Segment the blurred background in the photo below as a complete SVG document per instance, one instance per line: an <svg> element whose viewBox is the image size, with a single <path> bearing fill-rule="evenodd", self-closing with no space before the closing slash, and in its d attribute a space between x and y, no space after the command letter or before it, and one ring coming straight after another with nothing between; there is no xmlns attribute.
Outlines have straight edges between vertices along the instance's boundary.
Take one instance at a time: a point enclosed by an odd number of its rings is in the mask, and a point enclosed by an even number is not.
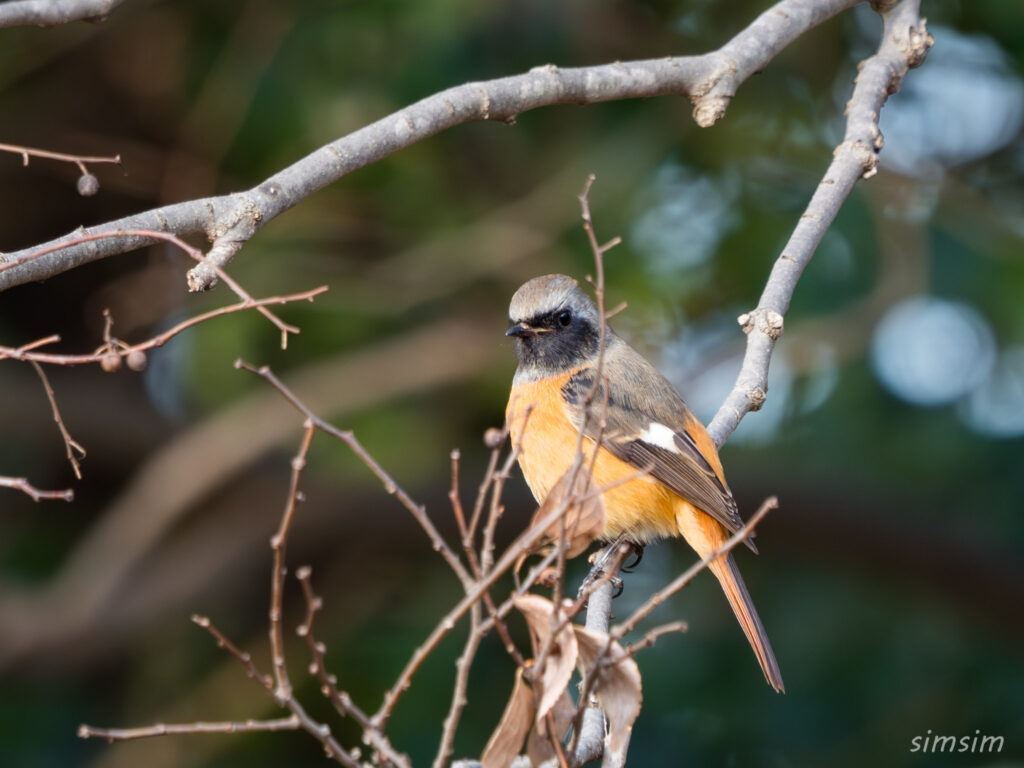
<svg viewBox="0 0 1024 768"><path fill-rule="evenodd" d="M591 198L599 238L625 238L607 258L608 303L629 302L615 328L657 362L706 421L732 388L744 342L735 317L755 305L769 270L839 142L856 63L877 46L880 22L863 6L802 37L741 89L721 124L698 130L680 97L524 113L514 126L475 123L451 130L343 179L266 226L229 268L255 297L330 285L327 295L279 313L303 329L282 352L277 331L256 313L228 315L189 331L152 355L146 372L48 368L69 431L89 452L76 483L33 369L13 361L0 363L0 472L48 488L75 487L75 503L39 502L0 488L0 763L6 766L253 766L322 763L321 748L305 733L170 737L116 745L76 739L77 725L114 726L278 716L271 702L187 617L203 612L269 671L266 628L271 536L282 511L302 421L263 382L231 367L236 357L275 368L319 414L354 433L450 536L449 450L462 449L462 492L471 499L486 460L482 431L501 422L514 360L504 333L508 297L528 277L559 270L581 278L593 270L575 199L588 172L598 175ZM786 696L771 693L713 578L705 574L655 614L691 625L640 656L645 702L632 739L631 764L653 766L1024 766L1024 141L1024 5L996 0L923 2L936 46L882 113L882 170L849 198L800 283L775 356L766 408L746 418L722 451L731 484L746 515L769 493L783 502L759 529L760 556L737 556L786 676ZM125 171L98 165L99 195L78 197L74 166L0 155L0 250L23 248L74 229L162 204L245 188L328 141L447 86L511 74L551 62L565 67L705 51L720 45L767 7L767 2L576 0L307 2L127 0L104 24L0 30L0 141L84 154L121 153ZM318 625L340 685L369 711L461 589L410 517L342 445L315 438L288 562L309 565L326 606ZM101 343L103 308L112 310L115 336L137 342L195 313L234 301L224 286L207 295L187 295L182 254L152 247L8 291L0 304L0 340L13 347L58 332L63 352L89 352ZM464 630L456 631L430 660L396 710L390 734L419 766L434 756ZM511 688L512 664L490 636L475 664L455 756L478 756ZM681 541L652 546L618 602L620 616L695 559ZM1003 736L1001 754L922 754L911 740L930 735ZM292 675L310 709L355 746L351 724L335 722L305 670L305 649L289 631ZM506 542L527 523L534 506L517 472L499 535ZM289 582L285 621L301 621L300 592Z"/></svg>

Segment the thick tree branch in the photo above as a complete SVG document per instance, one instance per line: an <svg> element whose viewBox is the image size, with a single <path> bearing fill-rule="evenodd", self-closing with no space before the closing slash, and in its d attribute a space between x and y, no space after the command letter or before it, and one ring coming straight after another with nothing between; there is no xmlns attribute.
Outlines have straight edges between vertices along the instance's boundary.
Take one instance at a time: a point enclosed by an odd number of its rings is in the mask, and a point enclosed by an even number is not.
<svg viewBox="0 0 1024 768"><path fill-rule="evenodd" d="M80 20L91 21L103 21L123 0L11 0L0 4L0 28L29 25L44 26L58 25Z"/></svg>
<svg viewBox="0 0 1024 768"><path fill-rule="evenodd" d="M847 105L847 126L843 142L836 147L833 159L772 270L757 307L738 318L747 336L747 347L742 367L734 387L707 428L717 447L722 445L746 413L760 408L766 396L768 371L773 348L783 329L783 319L801 274L857 181L874 175L883 141L878 126L879 112L889 96L897 91L906 72L922 63L932 41L919 14L919 0L901 0L878 9L881 3L874 3L883 17L883 32L878 52L861 63L852 95Z"/></svg>
<svg viewBox="0 0 1024 768"><path fill-rule="evenodd" d="M44 245L51 248L83 236L127 230L152 230L179 235L204 235L213 244L206 256L211 264L222 268L263 225L323 187L394 152L462 123L484 120L512 123L521 112L558 104L583 104L666 95L685 95L694 103L694 117L701 126L709 126L721 117L738 84L762 68L793 39L860 0L781 0L718 50L701 55L664 58L564 69L549 64L523 74L457 86L433 95L332 142L246 191L169 205L85 229L80 229ZM0 256L0 262L24 261L0 274L0 290L53 276L85 263L152 244L156 238L126 236L79 243L27 261L35 247ZM207 264L200 264L188 273L191 290L206 290L215 284L217 275Z"/></svg>
<svg viewBox="0 0 1024 768"><path fill-rule="evenodd" d="M606 726L604 712L593 702L581 701L580 705L583 709L578 734L575 738L575 749L574 753L577 764L581 765L600 756L603 752ZM587 630L605 634L609 631L614 587L611 580L606 580L593 591L588 602L585 624Z"/></svg>
<svg viewBox="0 0 1024 768"><path fill-rule="evenodd" d="M748 338L746 355L736 384L707 429L718 447L722 445L748 411L759 409L766 395L768 370L774 345L783 329L783 318L803 270L858 179L874 175L883 141L878 126L879 112L890 94L896 92L905 73L922 62L932 41L919 14L919 0L901 0L883 8L879 2L874 5L883 17L883 36L877 53L862 63L847 110L847 127L843 142L835 150L834 159L770 274L757 309L739 318ZM605 728L603 713L596 707L586 708L574 754L579 764L602 755ZM687 582L708 563L702 561L645 604L615 632L619 638L667 596ZM604 595L594 594L587 616L587 627L607 632L611 607L596 599ZM744 538L775 501L771 500L760 509L730 545ZM715 109L720 105L712 99L705 102L706 109ZM727 83L721 80L725 101L720 106L724 112ZM770 12L753 23L766 23ZM695 114L700 123L699 104Z"/></svg>

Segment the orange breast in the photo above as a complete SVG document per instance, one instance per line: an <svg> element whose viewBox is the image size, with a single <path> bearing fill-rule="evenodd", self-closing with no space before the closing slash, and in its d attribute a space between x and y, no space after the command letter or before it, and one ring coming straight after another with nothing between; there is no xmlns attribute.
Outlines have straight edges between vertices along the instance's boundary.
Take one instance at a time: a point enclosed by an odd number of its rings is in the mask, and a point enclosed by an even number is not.
<svg viewBox="0 0 1024 768"><path fill-rule="evenodd" d="M569 420L561 393L562 387L575 371L560 376L521 384L513 388L506 412L512 443L521 447L519 462L527 482L539 504L572 464L576 455L577 431ZM680 535L675 513L681 499L660 483L650 477L641 477L610 489L603 494L606 516L604 538L611 539L625 532L639 544L661 537ZM602 448L594 464L593 479L598 487L604 487L626 476L636 474L638 470ZM594 441L584 437L581 449L588 467L593 454ZM530 412L524 428L524 415L529 407Z"/></svg>

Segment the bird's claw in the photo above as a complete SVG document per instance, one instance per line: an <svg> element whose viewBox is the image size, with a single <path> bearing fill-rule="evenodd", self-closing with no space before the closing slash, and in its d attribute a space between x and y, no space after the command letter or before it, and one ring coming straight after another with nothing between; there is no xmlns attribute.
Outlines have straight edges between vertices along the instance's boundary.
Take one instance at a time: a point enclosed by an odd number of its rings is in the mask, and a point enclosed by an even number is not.
<svg viewBox="0 0 1024 768"><path fill-rule="evenodd" d="M632 555L635 559L629 563L624 563L620 567L620 571L626 573L632 573L638 566L642 560L644 552L644 545L631 541L627 540L622 543L629 547Z"/></svg>
<svg viewBox="0 0 1024 768"><path fill-rule="evenodd" d="M619 597L624 592L624 581L618 576L614 576L609 580L613 588L612 599Z"/></svg>
<svg viewBox="0 0 1024 768"><path fill-rule="evenodd" d="M595 569L590 572L581 585L578 591L577 597L582 598L590 589L592 584L600 579L605 577L605 572L601 570ZM616 574L608 579L614 590L612 596L613 599L621 595L624 590L624 581Z"/></svg>

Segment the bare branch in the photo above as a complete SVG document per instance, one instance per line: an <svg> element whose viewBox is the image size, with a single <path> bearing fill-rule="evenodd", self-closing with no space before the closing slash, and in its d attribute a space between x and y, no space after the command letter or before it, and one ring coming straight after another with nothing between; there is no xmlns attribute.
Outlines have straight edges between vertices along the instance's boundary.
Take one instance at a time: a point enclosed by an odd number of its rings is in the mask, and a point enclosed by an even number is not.
<svg viewBox="0 0 1024 768"><path fill-rule="evenodd" d="M326 648L323 643L317 641L313 633L313 626L316 615L322 606L321 598L314 593L311 583L311 570L307 565L297 569L296 576L301 583L307 607L306 620L297 628L297 634L305 639L313 660L310 669L311 673L316 675L321 683L321 693L330 700L340 715L353 718L363 729L364 740L376 749L398 768L412 768L408 756L397 751L385 735L370 722L370 718L353 702L349 694L339 689L335 676L327 672L325 661Z"/></svg>
<svg viewBox="0 0 1024 768"><path fill-rule="evenodd" d="M607 320L604 295L604 273L603 258L605 251L618 243L620 238L613 239L605 249L600 246L595 233L589 202L589 193L595 178L590 174L579 197L583 226L593 254L596 270L595 294L600 322L600 343L594 381L585 403L586 412L579 433L578 441L582 440L592 401L600 386L602 376ZM578 763L582 764L600 755L604 747L605 715L590 699L589 685L584 680L574 724L572 741L568 749ZM614 588L611 581L621 561L612 569L604 563L618 547L612 544L612 551L603 551L588 578L591 582L585 624L590 631L607 632L610 621ZM600 432L604 431L604 417L602 413ZM598 446L593 450L596 459ZM604 387L606 398L609 387ZM600 581L601 576L608 576L604 581Z"/></svg>
<svg viewBox="0 0 1024 768"><path fill-rule="evenodd" d="M380 480L388 494L396 496L426 532L435 550L441 554L463 584L470 584L473 580L464 566L439 533L427 514L425 507L416 503L412 499L365 449L359 442L351 431L342 431L317 416L288 389L267 366L257 368L239 359L235 363L235 367L246 370L264 379L277 390L318 429L346 444L352 451Z"/></svg>
<svg viewBox="0 0 1024 768"><path fill-rule="evenodd" d="M149 726L126 729L102 729L83 724L78 728L78 736L83 739L94 738L102 738L111 741L119 741L169 735L256 732L273 732L285 730L296 730L301 726L297 716L292 715L284 718L268 720L249 720L237 722L199 722L188 724L156 724Z"/></svg>
<svg viewBox="0 0 1024 768"><path fill-rule="evenodd" d="M253 391L191 429L179 433L136 473L68 556L59 571L44 585L7 585L0 595L0 666L30 657L44 658L54 649L87 631L101 631L99 615L109 612L119 616L154 610L152 605L132 607L111 598L142 561L148 558L195 503L266 451L292 439L301 423L290 410L280 408L280 394L267 386ZM291 371L286 383L313 410L343 415L411 393L470 380L501 358L501 348L491 342L492 331L458 316L420 326L409 333L334 355L309 366ZM228 452L203 448L227 439L234 447ZM28 610L25 606L36 604L51 606L50 611ZM227 545L232 552L242 545L240 539Z"/></svg>
<svg viewBox="0 0 1024 768"><path fill-rule="evenodd" d="M471 526L466 522L458 487L458 480L460 452L454 449L450 454L452 470L452 483L449 496L455 519L460 531L462 545L473 577L476 581L481 578L483 571L474 546L476 523ZM497 613L497 609L489 591L484 591L483 599L491 624L497 631L506 651L519 667L526 663L512 640L502 619ZM505 436L502 430L502 439L492 447L489 462L479 489L474 507L474 520L478 521L488 492L495 481L497 463ZM466 590L471 589L475 582L471 582L466 585ZM486 633L487 629L481 629L481 637ZM486 551L487 547L486 542L481 548Z"/></svg>
<svg viewBox="0 0 1024 768"><path fill-rule="evenodd" d="M466 693L470 668L477 652L482 638L481 625L481 609L479 601L470 608L470 627L463 651L456 662L456 675L450 707L444 723L441 741L431 768L444 768L452 753L456 731L463 711L468 701ZM495 626L500 625L500 618L495 617Z"/></svg>
<svg viewBox="0 0 1024 768"><path fill-rule="evenodd" d="M206 262L189 272L190 289L205 290L216 284L216 267L223 267L251 237L269 221L330 183L412 144L463 123L481 120L511 122L525 111L558 104L583 104L666 95L686 95L694 104L695 120L704 127L720 118L739 83L763 67L793 39L860 0L781 0L718 50L698 56L671 57L566 69L547 64L523 74L453 87L433 95L332 142L246 191L165 206L71 233L45 245L62 249L30 261L20 261L35 248L11 252L6 258L20 263L0 276L0 289L46 278L91 261L151 244L156 238L124 235L89 243L75 239L81 235L99 235L131 230L148 230L179 235L204 234L212 243Z"/></svg>
<svg viewBox="0 0 1024 768"><path fill-rule="evenodd" d="M287 337L289 333L296 334L301 330L296 327L286 324L264 306L259 304L232 278L219 266L211 261L198 249L192 246L174 234L161 231L144 229L124 229L114 232L80 233L69 241L78 244L107 240L123 237L168 242L182 250L201 265L205 265L231 288L243 301L248 303L280 329L282 336L281 349L287 348ZM28 263L32 263L62 248L62 245L49 245L37 249L15 259L0 264L0 273Z"/></svg>
<svg viewBox="0 0 1024 768"><path fill-rule="evenodd" d="M115 164L121 167L121 155L109 156L92 156L63 153L11 144L0 143L0 152L10 152L21 156L23 166L28 166L30 157L38 157L56 160L76 165L81 174L77 183L77 188L80 195L85 196L91 196L99 192L99 180L88 170L87 163L100 164ZM0 15L4 7L0 6Z"/></svg>
<svg viewBox="0 0 1024 768"><path fill-rule="evenodd" d="M518 536L499 558L495 565L441 620L422 645L417 648L393 686L385 695L382 705L373 717L373 722L381 728L390 716L399 697L408 687L413 676L426 658L462 617L500 577L514 565L523 554L530 551L546 534L548 530L568 508L570 499L567 498L547 515ZM532 571L531 578L524 585L524 590L557 555L553 550L543 562ZM504 615L503 606L499 606L498 615Z"/></svg>
<svg viewBox="0 0 1024 768"><path fill-rule="evenodd" d="M579 703L580 711L577 715L570 751L575 757L576 763L581 765L600 756L604 748L605 728L605 715L595 702L590 701L590 691L582 689ZM613 570L609 569L605 572L603 581L595 581L588 602L585 626L588 630L607 633L610 625L614 587L611 581ZM606 552L598 556L599 566Z"/></svg>
<svg viewBox="0 0 1024 768"><path fill-rule="evenodd" d="M58 427L65 446L67 458L77 479L81 479L82 475L78 459L85 457L86 451L79 443L72 438L64 423L59 410L53 390L45 373L40 364L33 360L31 364L40 379L49 402L54 420Z"/></svg>
<svg viewBox="0 0 1024 768"><path fill-rule="evenodd" d="M310 301L327 290L327 286L320 286L310 290L292 294L244 301L205 312L181 322L169 329L145 341L132 345L119 341L111 347L105 346L90 354L78 355L34 352L39 347L59 342L61 337L54 335L34 341L17 348L0 345L0 360L7 358L57 365L75 365L101 363L110 352L122 357L128 357L133 352L142 352L162 346L179 334L188 329L213 318L261 306L278 305L299 301Z"/></svg>
<svg viewBox="0 0 1024 768"><path fill-rule="evenodd" d="M491 453L486 471L480 484L469 523L467 533L468 545L472 546L487 497L488 491L491 487L500 456L501 448L508 436L507 428L501 430L495 429L489 429L485 434L484 441L491 449Z"/></svg>
<svg viewBox="0 0 1024 768"><path fill-rule="evenodd" d="M328 726L312 719L291 692L284 698L279 697L272 677L259 672L248 653L243 652L215 627L208 618L196 615L192 617L193 622L204 629L216 639L217 643L240 662L249 677L253 679L281 706L289 709L298 723L297 727L309 733L321 742L326 753L335 760L348 768L362 768L361 764L344 750L333 736Z"/></svg>
<svg viewBox="0 0 1024 768"><path fill-rule="evenodd" d="M63 153L0 142L0 152L8 152L22 156L23 166L29 166L29 157L38 157L66 162L74 164L80 169L83 174L88 173L85 164L90 163L98 164L103 163L121 165L121 155L107 156L92 156Z"/></svg>
<svg viewBox="0 0 1024 768"><path fill-rule="evenodd" d="M766 398L768 373L772 351L783 330L783 320L801 274L857 181L874 175L883 141L878 126L879 112L890 95L896 92L906 72L922 62L932 41L919 14L919 0L901 0L882 10L883 30L878 52L861 63L851 98L847 105L847 126L843 142L836 147L832 161L772 270L757 307L738 319L748 337L746 352L735 386L708 426L708 432L717 447L721 447L746 413L760 408Z"/></svg>
<svg viewBox="0 0 1024 768"><path fill-rule="evenodd" d="M256 368L238 359L235 366L251 372L266 380L306 417L307 423L345 443L381 481L388 493L396 496L426 531L436 551L440 552L466 587L466 596L441 622L424 644L417 648L395 685L386 693L384 702L371 721L372 728L381 731L395 704L424 660L467 611L473 610L474 619L469 643L463 657L466 671L481 636L479 608L477 603L498 578L506 571L543 536L548 527L563 515L568 505L564 503L550 513L539 529L532 528L520 536L508 549L494 568L487 569L490 561L486 546L481 565L481 577L475 580L443 539L421 505L416 504L361 445L351 432L341 431L316 416L265 366ZM501 473L496 473L492 493L492 515L487 529L493 529L500 490L498 485L502 472L507 477L517 453L513 450ZM462 712L457 688L452 713ZM500 619L495 610L491 612L495 624ZM457 715L449 721L457 723Z"/></svg>
<svg viewBox="0 0 1024 768"><path fill-rule="evenodd" d="M72 489L67 489L55 491L50 491L40 490L31 485L26 478L16 478L0 476L0 487L6 487L21 491L29 496L37 502L43 499L58 499L70 502L74 500L74 493Z"/></svg>
<svg viewBox="0 0 1024 768"><path fill-rule="evenodd" d="M660 637L667 634L678 633L682 633L688 631L688 624L684 621L673 621L650 629L639 642L627 645L624 650L627 657L633 656L639 651L653 646Z"/></svg>
<svg viewBox="0 0 1024 768"><path fill-rule="evenodd" d="M42 26L58 25L80 20L91 21L103 21L123 0L10 0L0 4L0 28L29 25Z"/></svg>
<svg viewBox="0 0 1024 768"><path fill-rule="evenodd" d="M218 646L224 649L242 665L246 672L247 677L253 680L273 696L274 684L270 675L263 674L255 665L250 654L242 651L233 643L212 623L208 617L196 614L191 617L191 621L211 635L216 641Z"/></svg>
<svg viewBox="0 0 1024 768"><path fill-rule="evenodd" d="M285 560L287 539L297 505L303 500L299 488L299 482L314 432L314 425L308 419L304 425L304 433L298 452L292 460L292 471L288 496L278 531L272 536L270 544L274 554L272 573L271 598L269 617L270 623L269 632L276 685L275 690L275 697L282 701L293 695L286 667L282 625L282 606L286 565Z"/></svg>

